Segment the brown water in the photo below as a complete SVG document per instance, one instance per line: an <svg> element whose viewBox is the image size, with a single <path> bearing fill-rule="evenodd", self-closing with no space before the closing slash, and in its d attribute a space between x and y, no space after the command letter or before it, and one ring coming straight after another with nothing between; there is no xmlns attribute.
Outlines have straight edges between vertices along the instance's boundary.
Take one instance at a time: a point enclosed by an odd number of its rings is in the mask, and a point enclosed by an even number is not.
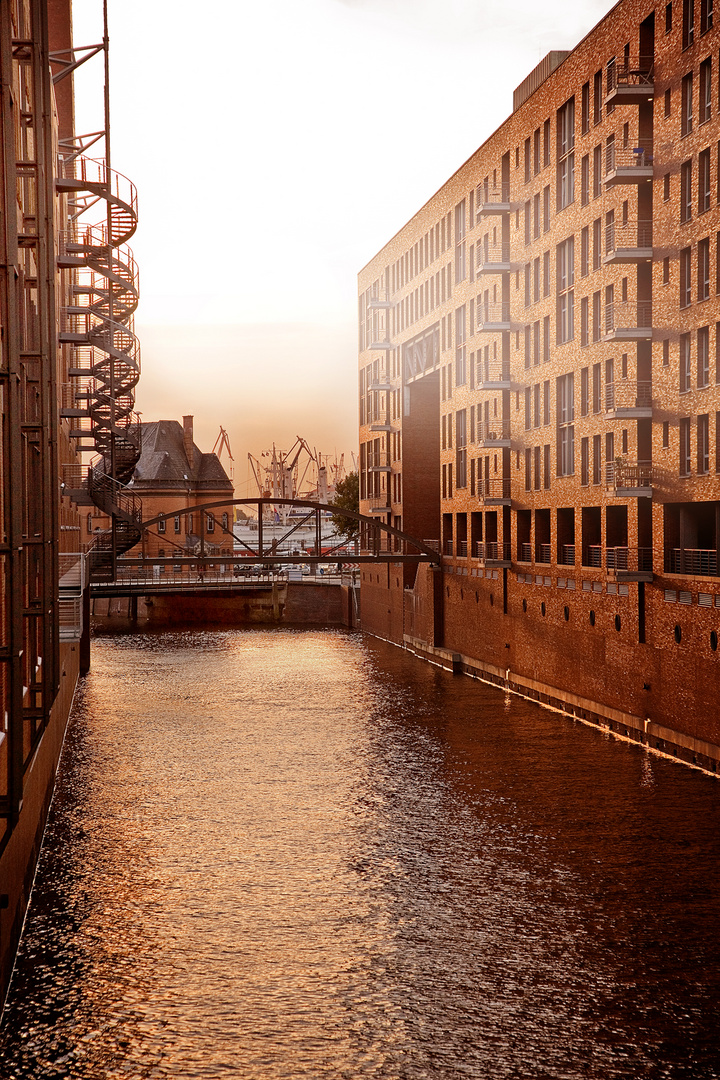
<svg viewBox="0 0 720 1080"><path fill-rule="evenodd" d="M32 904L0 1038L0 1077L99 1078L370 1078L693 1078L720 1077L720 783L474 681L453 676L373 639L340 632L279 630L173 632L98 639L70 729Z"/></svg>

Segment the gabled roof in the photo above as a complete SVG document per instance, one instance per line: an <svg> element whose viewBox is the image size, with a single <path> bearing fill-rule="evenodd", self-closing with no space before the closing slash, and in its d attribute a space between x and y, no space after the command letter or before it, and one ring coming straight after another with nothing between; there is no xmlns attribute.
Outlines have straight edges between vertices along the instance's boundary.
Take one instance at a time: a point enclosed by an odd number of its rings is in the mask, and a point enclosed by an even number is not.
<svg viewBox="0 0 720 1080"><path fill-rule="evenodd" d="M185 455L183 426L176 420L161 420L141 424L142 450L130 484L135 488L194 488L233 491L233 485L215 453L202 453L193 442L192 466Z"/></svg>

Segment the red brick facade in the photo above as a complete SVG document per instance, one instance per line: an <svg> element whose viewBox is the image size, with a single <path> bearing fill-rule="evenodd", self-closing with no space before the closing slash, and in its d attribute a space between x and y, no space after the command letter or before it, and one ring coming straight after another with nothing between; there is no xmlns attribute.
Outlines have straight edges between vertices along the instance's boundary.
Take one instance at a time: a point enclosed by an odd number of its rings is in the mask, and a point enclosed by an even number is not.
<svg viewBox="0 0 720 1080"><path fill-rule="evenodd" d="M694 0L671 4L621 0L570 54L552 54L518 88L513 114L359 274L361 510L443 547L442 573L366 568L363 572L363 627L426 653L438 650L543 700L568 703L591 719L613 717L637 738L707 764L720 758L719 660L720 593L720 37L710 5Z"/></svg>

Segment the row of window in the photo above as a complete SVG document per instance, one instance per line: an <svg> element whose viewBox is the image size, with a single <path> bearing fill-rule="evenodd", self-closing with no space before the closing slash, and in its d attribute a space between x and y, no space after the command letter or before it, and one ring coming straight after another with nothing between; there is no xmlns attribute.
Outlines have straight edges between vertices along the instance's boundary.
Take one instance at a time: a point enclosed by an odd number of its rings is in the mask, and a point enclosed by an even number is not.
<svg viewBox="0 0 720 1080"><path fill-rule="evenodd" d="M183 529L188 533L192 533L193 529L193 513L183 515L173 515L173 528L175 534L180 534ZM212 533L215 531L216 519L214 514L208 512L204 514L205 520L206 533ZM229 517L228 513L223 513L221 520L221 528L224 533L228 533L229 523ZM165 533L167 523L166 519L160 519L157 524L159 534Z"/></svg>

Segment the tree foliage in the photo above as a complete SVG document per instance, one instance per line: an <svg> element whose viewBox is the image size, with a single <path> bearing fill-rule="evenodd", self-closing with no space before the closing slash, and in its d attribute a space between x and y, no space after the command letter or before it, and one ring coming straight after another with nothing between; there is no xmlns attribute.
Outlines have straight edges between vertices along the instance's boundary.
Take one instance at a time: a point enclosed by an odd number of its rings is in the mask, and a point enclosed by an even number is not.
<svg viewBox="0 0 720 1080"><path fill-rule="evenodd" d="M352 471L342 480L337 483L335 497L330 505L358 513L359 509L359 479L357 471ZM343 536L349 541L355 539L359 533L359 523L353 519L339 514L332 514L333 525L337 534Z"/></svg>

